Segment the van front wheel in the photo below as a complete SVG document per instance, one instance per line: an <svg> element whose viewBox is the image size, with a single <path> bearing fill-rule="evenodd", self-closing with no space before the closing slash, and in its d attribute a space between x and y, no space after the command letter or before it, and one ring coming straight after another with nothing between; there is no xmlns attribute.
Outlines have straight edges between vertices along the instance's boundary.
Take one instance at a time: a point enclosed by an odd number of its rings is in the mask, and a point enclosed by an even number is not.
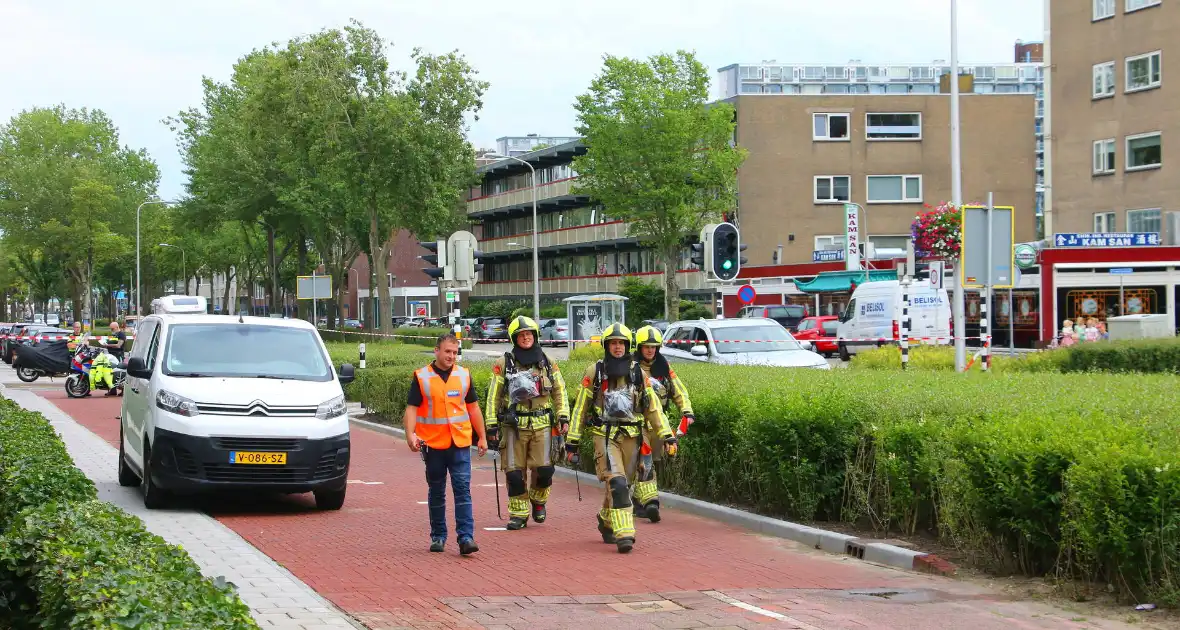
<svg viewBox="0 0 1180 630"><path fill-rule="evenodd" d="M313 492L317 508L321 510L337 510L341 509L344 503L346 495L346 487L339 490L318 490Z"/></svg>
<svg viewBox="0 0 1180 630"><path fill-rule="evenodd" d="M851 356L849 352L845 343L838 343L838 351L840 359L844 362L848 362L851 360Z"/></svg>

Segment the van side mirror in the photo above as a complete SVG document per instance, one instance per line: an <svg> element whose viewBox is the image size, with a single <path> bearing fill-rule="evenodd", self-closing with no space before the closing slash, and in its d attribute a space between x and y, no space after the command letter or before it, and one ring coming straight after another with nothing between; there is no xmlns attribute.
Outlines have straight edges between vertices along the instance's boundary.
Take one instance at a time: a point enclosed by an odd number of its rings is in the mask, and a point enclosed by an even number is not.
<svg viewBox="0 0 1180 630"><path fill-rule="evenodd" d="M344 363L337 371L337 375L338 379L341 384L347 384L353 382L355 378L355 373L354 366L349 363Z"/></svg>
<svg viewBox="0 0 1180 630"><path fill-rule="evenodd" d="M147 366L143 358L141 357L133 357L128 360L126 367L126 371L129 376L136 378L149 379L151 376L151 371Z"/></svg>

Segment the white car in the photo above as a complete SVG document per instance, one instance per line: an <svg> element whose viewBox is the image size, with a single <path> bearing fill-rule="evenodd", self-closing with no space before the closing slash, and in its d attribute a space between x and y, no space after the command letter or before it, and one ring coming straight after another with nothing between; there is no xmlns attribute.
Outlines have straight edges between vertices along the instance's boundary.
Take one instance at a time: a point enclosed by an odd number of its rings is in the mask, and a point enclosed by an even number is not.
<svg viewBox="0 0 1180 630"><path fill-rule="evenodd" d="M319 509L340 509L345 498L350 459L349 421L341 385L354 379L353 367L345 363L337 374L316 329L305 320L205 315L204 297L170 296L153 302L154 313L139 321L136 340L126 364L127 375L121 415L118 475L120 486L142 486L144 505L151 510L166 505L169 494L229 489L291 493L313 492Z"/></svg>
<svg viewBox="0 0 1180 630"><path fill-rule="evenodd" d="M775 320L763 318L743 318L724 320L695 320L679 321L670 325L664 333L664 344L661 353L671 361L688 362L704 362L728 365L760 365L774 367L799 367L821 369L831 369L830 364L820 355L812 351L810 342L800 342Z"/></svg>

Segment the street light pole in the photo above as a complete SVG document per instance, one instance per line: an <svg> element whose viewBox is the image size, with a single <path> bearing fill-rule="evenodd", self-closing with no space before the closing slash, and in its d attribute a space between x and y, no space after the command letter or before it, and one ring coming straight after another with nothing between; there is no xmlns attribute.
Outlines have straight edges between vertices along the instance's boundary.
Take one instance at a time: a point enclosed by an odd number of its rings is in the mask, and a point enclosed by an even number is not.
<svg viewBox="0 0 1180 630"><path fill-rule="evenodd" d="M185 255L185 250L181 247L165 243L160 243L159 247L168 247L180 250L182 257L182 281L185 285L185 294L187 294L187 279Z"/></svg>
<svg viewBox="0 0 1180 630"><path fill-rule="evenodd" d="M950 0L951 22L950 82L951 92L950 111L952 204L962 213L962 204L960 102L958 58L957 13L957 0ZM963 260L962 255L962 243L956 265L953 300L955 363L956 371L961 372L966 368L966 348L964 312L965 308L965 298L961 281Z"/></svg>
<svg viewBox="0 0 1180 630"><path fill-rule="evenodd" d="M136 311L137 316L142 317L141 296L142 289L140 247L140 217L142 208L146 205L153 204L162 204L166 205L174 202L161 200L149 200L142 203L137 207L136 216L136 285L135 289Z"/></svg>
<svg viewBox="0 0 1180 630"><path fill-rule="evenodd" d="M528 167L531 175L532 189L532 216L533 236L532 240L533 272L534 277L533 282L534 319L540 321L540 300L539 296L540 282L539 257L539 227L537 219L537 181L534 167L526 161L516 157L493 154L487 154L489 157L514 160Z"/></svg>

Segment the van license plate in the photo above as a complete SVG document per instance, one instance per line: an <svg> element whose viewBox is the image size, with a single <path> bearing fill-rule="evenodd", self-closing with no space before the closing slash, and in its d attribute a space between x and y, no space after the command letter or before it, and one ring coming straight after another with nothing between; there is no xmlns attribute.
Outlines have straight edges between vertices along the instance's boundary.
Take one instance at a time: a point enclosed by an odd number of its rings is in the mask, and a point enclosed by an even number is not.
<svg viewBox="0 0 1180 630"><path fill-rule="evenodd" d="M238 451L229 453L229 463L236 464L286 465L287 461L287 453L283 452L245 452Z"/></svg>

